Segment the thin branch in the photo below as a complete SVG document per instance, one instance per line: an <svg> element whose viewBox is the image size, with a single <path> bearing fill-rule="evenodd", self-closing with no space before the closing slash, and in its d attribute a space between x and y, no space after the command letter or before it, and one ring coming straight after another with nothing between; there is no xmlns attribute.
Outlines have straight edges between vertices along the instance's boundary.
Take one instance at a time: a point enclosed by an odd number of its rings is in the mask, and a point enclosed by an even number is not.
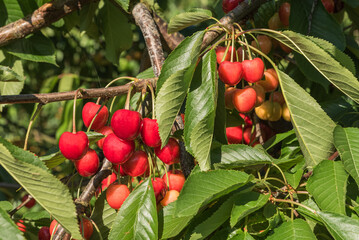
<svg viewBox="0 0 359 240"><path fill-rule="evenodd" d="M83 89L78 94L77 99L99 98L97 97L105 98L109 98L120 95L127 94L129 88L133 86L135 91L138 92L142 91L143 88L146 88L148 83L155 84L156 82L156 78L149 79L139 79L138 81L134 81L124 85L113 87L105 88L87 89ZM70 91L68 92L60 92L41 94L32 94L10 95L6 95L0 96L0 104L6 104L29 103L37 103L46 104L51 102L55 102L67 100L73 100L76 91Z"/></svg>
<svg viewBox="0 0 359 240"><path fill-rule="evenodd" d="M30 34L35 32L39 30L44 27L48 26L62 18L66 15L72 12L82 8L82 6L99 0L59 0L47 3L46 3L33 12L32 14L9 24L0 28L0 47L4 46L8 44L14 40L23 38Z"/></svg>
<svg viewBox="0 0 359 240"><path fill-rule="evenodd" d="M30 195L27 196L29 197L14 209L8 213L10 214L8 215L12 216L24 206L32 200L34 198Z"/></svg>

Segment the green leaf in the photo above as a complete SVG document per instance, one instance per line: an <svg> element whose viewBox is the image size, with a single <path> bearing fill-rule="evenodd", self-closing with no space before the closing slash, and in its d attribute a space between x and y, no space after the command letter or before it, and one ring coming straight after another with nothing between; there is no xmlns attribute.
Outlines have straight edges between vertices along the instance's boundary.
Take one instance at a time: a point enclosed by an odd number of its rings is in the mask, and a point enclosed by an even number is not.
<svg viewBox="0 0 359 240"><path fill-rule="evenodd" d="M359 142L358 138L359 134L359 128L342 128L341 126L337 126L334 131L334 139L335 145L339 153L345 169L353 178L356 182L359 187Z"/></svg>
<svg viewBox="0 0 359 240"><path fill-rule="evenodd" d="M357 8L359 5L359 0L343 0L343 2L344 2L350 6L354 8Z"/></svg>
<svg viewBox="0 0 359 240"><path fill-rule="evenodd" d="M278 12L277 6L276 5L276 1L272 0L261 4L257 11L255 13L253 19L256 27L258 28L263 27L268 28L268 22L271 17L276 13Z"/></svg>
<svg viewBox="0 0 359 240"><path fill-rule="evenodd" d="M283 94L291 115L291 120L303 153L306 160L306 164L308 168L312 168L321 161L328 158L333 151L333 132L335 124L321 108L319 104L302 88L291 78L280 70L279 79Z"/></svg>
<svg viewBox="0 0 359 240"><path fill-rule="evenodd" d="M117 213L116 210L110 207L106 200L106 194L102 193L97 199L95 203L95 206L91 216L91 219L95 222L99 229L101 233L103 239L107 239L109 233L114 221L115 221ZM100 239L98 234L95 230L90 238L94 240L96 239Z"/></svg>
<svg viewBox="0 0 359 240"><path fill-rule="evenodd" d="M296 220L286 222L280 225L280 227L274 229L274 233L267 238L265 239L270 240L303 240L307 239L309 240L316 239L316 237L313 232L308 223L301 219L294 219Z"/></svg>
<svg viewBox="0 0 359 240"><path fill-rule="evenodd" d="M10 202L6 201L0 201L0 208L4 210L5 211L9 211L13 209L13 206Z"/></svg>
<svg viewBox="0 0 359 240"><path fill-rule="evenodd" d="M310 0L304 0L300 1L293 1L291 4L290 25L290 29L294 31L302 34L306 34L310 35L324 39L332 43L336 46L343 51L346 46L345 41L345 37L342 28L338 22L328 13L321 3L318 3L312 16L311 25L311 30L309 34L308 33L308 23L309 25L308 17L311 11L313 2Z"/></svg>
<svg viewBox="0 0 359 240"><path fill-rule="evenodd" d="M204 172L200 172L195 174L191 174L186 181L177 200L176 207L175 215L179 217L188 216L194 216L202 206L209 203L214 200L239 188L247 183L251 180L251 176L243 172L238 171L226 170L213 170L215 171Z"/></svg>
<svg viewBox="0 0 359 240"><path fill-rule="evenodd" d="M104 5L100 11L100 15L102 20L100 28L103 32L105 38L106 46L106 58L114 64L117 65L119 64L119 58L122 51L129 49L132 45L132 34L131 26L126 17L121 11L108 0L104 0Z"/></svg>
<svg viewBox="0 0 359 240"><path fill-rule="evenodd" d="M131 239L158 239L158 228L157 213L156 202L152 185L149 177L147 180L143 182L140 186L133 191L125 201L121 207L116 218L109 235L109 240L124 239L122 240Z"/></svg>
<svg viewBox="0 0 359 240"><path fill-rule="evenodd" d="M64 92L71 91L74 87L74 82L79 82L79 76L75 74L64 74L62 78L59 81L58 91L60 92Z"/></svg>
<svg viewBox="0 0 359 240"><path fill-rule="evenodd" d="M1 231L0 240L9 240L7 239L16 240L25 240L25 239L22 233L15 224L10 218L8 214L2 209L0 207L0 225Z"/></svg>
<svg viewBox="0 0 359 240"><path fill-rule="evenodd" d="M318 214L328 230L334 238L336 240L357 240L359 235L359 220L335 213L331 213L319 211L316 213Z"/></svg>
<svg viewBox="0 0 359 240"><path fill-rule="evenodd" d="M228 236L227 240L254 240L254 239L247 231L243 232L241 229L237 229Z"/></svg>
<svg viewBox="0 0 359 240"><path fill-rule="evenodd" d="M305 208L301 206L300 205L297 209L299 213L310 220L313 220L317 222L321 222L321 221L318 215L314 213L308 209ZM317 212L321 210L319 208L313 199L311 198L310 198L306 200L302 202L301 203L301 204L310 208L316 211Z"/></svg>
<svg viewBox="0 0 359 240"><path fill-rule="evenodd" d="M199 55L204 32L200 31L182 41L177 48L173 51L171 53L165 61L158 80L156 92L157 93L155 109L156 113L156 117L159 127L159 132L162 142L163 147L167 142L172 126L185 98L192 79Z"/></svg>
<svg viewBox="0 0 359 240"><path fill-rule="evenodd" d="M55 48L51 40L45 37L44 35L37 33L25 38L16 41L8 45L3 48L6 52L11 54L22 59L37 62L43 62L52 64L56 66Z"/></svg>
<svg viewBox="0 0 359 240"><path fill-rule="evenodd" d="M0 82L23 82L25 80L24 76L18 74L9 67L5 66L0 66Z"/></svg>
<svg viewBox="0 0 359 240"><path fill-rule="evenodd" d="M284 173L285 176L289 185L290 185L295 189L297 188L302 178L304 171L303 166L304 168L305 163L304 158L299 158L303 160L302 161L296 165L296 166L289 170L285 172Z"/></svg>
<svg viewBox="0 0 359 240"><path fill-rule="evenodd" d="M217 97L217 69L216 54L214 50L211 50L204 56L202 61L198 66L191 84L186 103L184 136L187 150L192 153L198 162L201 170L206 170L210 169L210 151L213 137Z"/></svg>
<svg viewBox="0 0 359 240"><path fill-rule="evenodd" d="M80 12L80 31L82 34L86 32L86 31L90 31L91 27L96 26L97 29L97 25L94 22L94 17L99 5L99 2L90 2L90 3L83 6Z"/></svg>
<svg viewBox="0 0 359 240"><path fill-rule="evenodd" d="M208 236L223 224L230 216L234 200L237 195L233 195L227 199L214 213L205 220L196 226L190 238L191 240L204 239Z"/></svg>
<svg viewBox="0 0 359 240"><path fill-rule="evenodd" d="M26 212L23 216L23 218L29 220L34 221L44 219L48 219L50 218L50 214L46 211L42 210L44 211L36 212Z"/></svg>
<svg viewBox="0 0 359 240"><path fill-rule="evenodd" d="M233 227L241 220L245 217L254 212L262 208L268 201L270 195L268 194L266 195L260 194L256 192L246 192L248 193L244 193L237 195L231 214L230 224L232 228Z"/></svg>
<svg viewBox="0 0 359 240"><path fill-rule="evenodd" d="M129 0L115 0L115 2L116 2L126 11L128 11L129 4Z"/></svg>
<svg viewBox="0 0 359 240"><path fill-rule="evenodd" d="M272 138L264 143L263 147L267 150L271 149L273 147L279 143L283 141L283 140L293 136L295 134L294 130L291 130L283 133L279 133L277 134Z"/></svg>
<svg viewBox="0 0 359 240"><path fill-rule="evenodd" d="M0 143L0 163L7 171L32 197L47 211L68 231L69 231L74 238L81 238L77 222L75 205L74 204L71 196L67 187L60 182L57 178L44 169L26 162L22 159L15 159L3 144Z"/></svg>
<svg viewBox="0 0 359 240"><path fill-rule="evenodd" d="M233 168L251 166L261 164L272 164L272 158L266 153L264 149L258 147L254 148L246 145L238 144L232 144L230 145L223 145L220 147L213 150L211 154L212 163L214 164L216 168Z"/></svg>
<svg viewBox="0 0 359 240"><path fill-rule="evenodd" d="M345 68L337 61L327 52L310 40L304 36L300 34L289 31L279 32L270 30L266 31L261 31L260 33L269 35L275 38L303 55L322 75L336 87L346 95L358 103L359 103L359 82L355 76L346 68Z"/></svg>
<svg viewBox="0 0 359 240"><path fill-rule="evenodd" d="M211 18L213 16L212 15L211 11L204 9L195 9L194 11L181 13L176 15L177 16L172 17L168 25L168 33L174 33L179 31L185 28L202 22Z"/></svg>
<svg viewBox="0 0 359 240"><path fill-rule="evenodd" d="M152 67L148 68L142 72L137 75L136 78L140 79L153 78L155 77L154 72Z"/></svg>
<svg viewBox="0 0 359 240"><path fill-rule="evenodd" d="M346 190L348 175L345 171L343 166L341 162L337 162L328 160L324 160L318 165L313 169L313 175L309 179L306 187L316 201L320 209L341 214L345 214L345 200Z"/></svg>

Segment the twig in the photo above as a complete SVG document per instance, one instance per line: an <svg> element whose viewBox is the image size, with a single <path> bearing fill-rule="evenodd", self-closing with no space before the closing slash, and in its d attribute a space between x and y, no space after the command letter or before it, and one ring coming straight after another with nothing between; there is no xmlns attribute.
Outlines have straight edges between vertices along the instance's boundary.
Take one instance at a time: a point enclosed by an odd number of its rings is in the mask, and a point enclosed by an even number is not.
<svg viewBox="0 0 359 240"><path fill-rule="evenodd" d="M156 78L149 79L141 79L137 81L131 82L125 85L113 87L106 88L86 89L82 89L81 93L79 93L78 99L96 98L99 97L106 98L110 98L119 95L127 94L129 88L133 86L136 92L140 92L144 88L146 88L148 83L155 84L156 82ZM29 103L37 103L46 104L51 102L55 102L67 100L72 100L76 91L70 91L68 92L61 92L41 94L32 94L10 95L6 95L0 96L0 104L6 104Z"/></svg>
<svg viewBox="0 0 359 240"><path fill-rule="evenodd" d="M44 27L48 26L62 18L66 15L76 10L81 9L82 6L99 0L59 0L47 3L46 3L33 12L32 14L24 18L18 20L0 28L0 47L4 46L15 40L23 38L39 30Z"/></svg>
<svg viewBox="0 0 359 240"><path fill-rule="evenodd" d="M12 216L24 206L34 198L30 195L28 195L28 198L14 209L8 213L10 214L8 215Z"/></svg>

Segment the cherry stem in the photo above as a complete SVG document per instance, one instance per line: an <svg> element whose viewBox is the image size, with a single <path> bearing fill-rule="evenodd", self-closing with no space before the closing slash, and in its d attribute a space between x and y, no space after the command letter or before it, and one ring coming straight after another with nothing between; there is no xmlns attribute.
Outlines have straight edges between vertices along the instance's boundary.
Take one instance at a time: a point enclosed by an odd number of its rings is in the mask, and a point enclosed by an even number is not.
<svg viewBox="0 0 359 240"><path fill-rule="evenodd" d="M273 202L279 202L288 203L300 206L306 209L315 214L316 214L316 211L315 210L300 203L294 202L296 201L281 199L277 199L273 197L270 197L269 200Z"/></svg>
<svg viewBox="0 0 359 240"><path fill-rule="evenodd" d="M271 164L278 169L282 176L284 181L284 183L288 188L289 185L283 172L279 166L274 163Z"/></svg>
<svg viewBox="0 0 359 240"><path fill-rule="evenodd" d="M124 108L128 110L130 110L130 103L131 95L133 88L133 86L132 86L130 87L129 87L126 99L125 106Z"/></svg>
<svg viewBox="0 0 359 240"><path fill-rule="evenodd" d="M76 134L76 102L78 94L78 93L82 91L83 90L79 88L79 89L76 90L74 98L73 111L73 134Z"/></svg>
<svg viewBox="0 0 359 240"><path fill-rule="evenodd" d="M80 196L80 192L83 180L83 177L81 177L81 178L77 192L77 198L78 200Z"/></svg>
<svg viewBox="0 0 359 240"><path fill-rule="evenodd" d="M155 119L155 97L153 88L151 84L149 82L148 86L150 90L151 94L152 102L152 119Z"/></svg>
<svg viewBox="0 0 359 240"><path fill-rule="evenodd" d="M164 169L166 177L167 183L166 181L167 185L166 183L167 189L169 189L169 178L167 168L165 164L161 161L160 161Z"/></svg>
<svg viewBox="0 0 359 240"><path fill-rule="evenodd" d="M14 209L8 213L10 214L8 215L12 216L24 206L32 200L34 198L30 195L28 195L28 198Z"/></svg>
<svg viewBox="0 0 359 240"><path fill-rule="evenodd" d="M235 43L234 38L234 28L232 25L232 45L231 58L231 62L233 62L233 57L234 53L233 52L235 51L234 44Z"/></svg>
<svg viewBox="0 0 359 240"><path fill-rule="evenodd" d="M35 111L32 116L27 129L24 145L24 150L27 150L28 140L31 129L33 124L40 112L42 108L43 104L41 103L39 104L38 104Z"/></svg>
<svg viewBox="0 0 359 240"><path fill-rule="evenodd" d="M218 23L216 24L214 24L208 27L209 29L214 27L215 26L219 26L224 29L226 33L230 34L230 30L217 19L213 17L210 17L210 19L214 20Z"/></svg>
<svg viewBox="0 0 359 240"><path fill-rule="evenodd" d="M235 25L240 29L241 33L243 33L242 35L246 44L248 53L248 56L249 60L252 60L252 54L250 49L249 46L248 42L246 38L243 30L239 24L238 23L234 23L234 25ZM241 36L240 34L239 36Z"/></svg>
<svg viewBox="0 0 359 240"><path fill-rule="evenodd" d="M113 106L117 96L116 96L112 99L109 111L111 114L113 107Z"/></svg>
<svg viewBox="0 0 359 240"><path fill-rule="evenodd" d="M134 81L138 81L138 79L133 77L123 76L125 77L119 77L115 79L114 79L104 87L107 88L113 84L115 82L119 80L127 79L128 80ZM96 104L98 104L99 100L100 102L101 97L100 96L97 100Z"/></svg>

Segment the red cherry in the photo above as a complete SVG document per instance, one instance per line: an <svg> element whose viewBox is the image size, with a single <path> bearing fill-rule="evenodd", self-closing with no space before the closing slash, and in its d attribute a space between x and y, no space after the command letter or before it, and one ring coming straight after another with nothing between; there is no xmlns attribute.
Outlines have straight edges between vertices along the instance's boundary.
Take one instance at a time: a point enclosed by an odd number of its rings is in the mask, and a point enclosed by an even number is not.
<svg viewBox="0 0 359 240"><path fill-rule="evenodd" d="M92 120L101 106L101 105L91 102L87 102L84 106L82 110L82 116L85 126L88 127L90 126ZM108 120L109 114L108 110L106 106L103 106L102 108L96 117L90 129L97 130L101 128L106 124L107 120Z"/></svg>
<svg viewBox="0 0 359 240"><path fill-rule="evenodd" d="M114 133L111 127L109 126L105 126L96 131L104 135L106 136L98 141L97 142L98 147L101 149L103 148L103 143L105 139L109 134Z"/></svg>
<svg viewBox="0 0 359 240"><path fill-rule="evenodd" d="M108 188L106 192L106 199L109 205L116 210L120 208L125 200L129 196L130 192L127 186L122 184L114 183L108 187Z"/></svg>
<svg viewBox="0 0 359 240"><path fill-rule="evenodd" d="M55 219L51 222L49 230L51 236L56 233L57 230L59 225L57 221ZM56 226L56 230L55 228Z"/></svg>
<svg viewBox="0 0 359 240"><path fill-rule="evenodd" d="M234 107L232 99L233 99L233 93L235 92L236 88L232 87L230 87L226 89L224 94L225 100L225 107L228 109L233 109Z"/></svg>
<svg viewBox="0 0 359 240"><path fill-rule="evenodd" d="M32 198L26 205L25 203L25 207L30 208L32 208L36 203L35 199ZM22 198L22 202L24 202L28 199L29 195L24 195Z"/></svg>
<svg viewBox="0 0 359 240"><path fill-rule="evenodd" d="M233 104L238 112L245 113L251 111L254 107L256 103L257 99L256 92L253 88L246 88L244 89L238 89L234 92L233 97Z"/></svg>
<svg viewBox="0 0 359 240"><path fill-rule="evenodd" d="M242 63L240 62L233 62L225 61L220 64L218 69L219 77L220 78L222 82L231 86L235 86L236 85L240 82L242 78L243 70Z"/></svg>
<svg viewBox="0 0 359 240"><path fill-rule="evenodd" d="M90 238L93 232L93 226L90 220L86 218L82 218L82 224L80 221L80 231L85 240L91 239ZM82 225L83 227L84 230L82 230Z"/></svg>
<svg viewBox="0 0 359 240"><path fill-rule="evenodd" d="M102 183L102 187L106 188L111 184L116 181L117 177L118 176L114 173L112 173L112 174L104 179L101 183Z"/></svg>
<svg viewBox="0 0 359 240"><path fill-rule="evenodd" d="M323 5L327 11L329 13L333 13L334 11L335 5L333 0L321 0L321 1Z"/></svg>
<svg viewBox="0 0 359 240"><path fill-rule="evenodd" d="M174 138L170 138L167 144L161 149L161 146L155 148L155 153L157 156L163 163L167 164L171 165L169 164L179 163L179 159L180 147L178 143Z"/></svg>
<svg viewBox="0 0 359 240"><path fill-rule="evenodd" d="M165 195L166 191L166 184L162 178L160 178L156 177L155 180L151 179L154 191L155 197L157 202L161 201Z"/></svg>
<svg viewBox="0 0 359 240"><path fill-rule="evenodd" d="M114 134L109 134L106 138L103 144L103 152L105 156L108 160L114 164L122 164L127 161L132 154L135 148L135 143L132 141L123 140L119 138Z"/></svg>
<svg viewBox="0 0 359 240"><path fill-rule="evenodd" d="M94 175L97 171L99 166L99 158L95 150L89 149L85 155L82 158L75 161L75 166L80 176L87 177Z"/></svg>
<svg viewBox="0 0 359 240"><path fill-rule="evenodd" d="M253 125L252 121L249 116L246 115L242 113L239 114L241 118L245 121L245 125L252 126Z"/></svg>
<svg viewBox="0 0 359 240"><path fill-rule="evenodd" d="M176 201L179 195L179 192L175 190L169 190L171 191L167 191L165 196L161 202L160 202L162 206L166 206L175 201Z"/></svg>
<svg viewBox="0 0 359 240"><path fill-rule="evenodd" d="M137 111L132 111L125 109L120 109L115 112L112 117L111 122L111 126L116 136L124 140L133 140L138 136L140 131L142 118L141 117L140 113L136 112Z"/></svg>
<svg viewBox="0 0 359 240"><path fill-rule="evenodd" d="M227 127L226 129L227 141L228 139L228 144L241 144L242 142L243 137L242 135L243 133L242 126L237 126L233 127Z"/></svg>
<svg viewBox="0 0 359 240"><path fill-rule="evenodd" d="M133 153L129 160L122 164L123 171L128 175L134 177L140 176L144 174L148 168L148 160L147 153L143 151L140 150Z"/></svg>
<svg viewBox="0 0 359 240"><path fill-rule="evenodd" d="M61 152L64 156L65 157L70 160L75 160L79 159L86 154L88 147L89 143L88 138L85 132L81 131L75 133L68 132L64 132L61 136L59 140L59 147Z"/></svg>
<svg viewBox="0 0 359 240"><path fill-rule="evenodd" d="M217 63L219 64L221 63L227 47L222 46L218 46L215 51L216 51L216 55ZM230 61L231 57L232 47L231 45L228 50L227 55L225 57L223 61ZM235 57L235 52L234 55Z"/></svg>
<svg viewBox="0 0 359 240"><path fill-rule="evenodd" d="M265 91L263 87L261 85L255 84L256 85L252 85L251 88L253 88L256 92L257 99L256 102L255 106L260 106L265 100Z"/></svg>
<svg viewBox="0 0 359 240"><path fill-rule="evenodd" d="M282 105L286 102L285 101L283 94L280 92L273 92L270 96L270 100L274 102L278 102L281 106Z"/></svg>
<svg viewBox="0 0 359 240"><path fill-rule="evenodd" d="M275 90L278 87L279 83L278 77L276 72L273 68L269 68L271 69L268 69L264 72L265 80L258 81L257 84L262 86L266 92L271 92Z"/></svg>
<svg viewBox="0 0 359 240"><path fill-rule="evenodd" d="M51 239L51 235L49 229L49 227L45 226L44 226L41 228L40 229L38 233L38 239L41 240L49 240Z"/></svg>
<svg viewBox="0 0 359 240"><path fill-rule="evenodd" d="M227 13L234 9L234 8L238 6L238 4L244 1L245 0L223 0L222 4L222 8L225 13Z"/></svg>
<svg viewBox="0 0 359 240"><path fill-rule="evenodd" d="M252 60L245 60L242 62L243 72L243 77L247 82L254 83L260 81L263 76L265 67L263 62L262 59L258 58L256 58Z"/></svg>
<svg viewBox="0 0 359 240"><path fill-rule="evenodd" d="M143 141L147 146L155 148L161 145L161 140L159 135L158 124L156 119L154 119L144 118L142 122L141 135Z"/></svg>
<svg viewBox="0 0 359 240"><path fill-rule="evenodd" d="M279 12L279 16L280 20L285 27L289 26L290 7L291 7L290 3L287 2L283 3L280 7Z"/></svg>
<svg viewBox="0 0 359 240"><path fill-rule="evenodd" d="M169 190L175 190L179 192L181 191L185 182L185 178L183 173L179 170L172 170L167 172L168 176L169 184ZM167 177L165 173L162 178L165 184L167 185Z"/></svg>
<svg viewBox="0 0 359 240"><path fill-rule="evenodd" d="M113 165L113 168L117 174L120 168L120 175L122 176L126 176L127 174L123 171L123 167L121 165L117 164L118 165Z"/></svg>
<svg viewBox="0 0 359 240"><path fill-rule="evenodd" d="M17 225L19 230L23 232L26 232L26 227L23 223L25 222L23 220L19 220L19 222L16 222L16 226Z"/></svg>
<svg viewBox="0 0 359 240"><path fill-rule="evenodd" d="M244 127L243 138L245 143L248 144L254 141L256 134L256 133L254 130L252 134L252 126L246 126Z"/></svg>

